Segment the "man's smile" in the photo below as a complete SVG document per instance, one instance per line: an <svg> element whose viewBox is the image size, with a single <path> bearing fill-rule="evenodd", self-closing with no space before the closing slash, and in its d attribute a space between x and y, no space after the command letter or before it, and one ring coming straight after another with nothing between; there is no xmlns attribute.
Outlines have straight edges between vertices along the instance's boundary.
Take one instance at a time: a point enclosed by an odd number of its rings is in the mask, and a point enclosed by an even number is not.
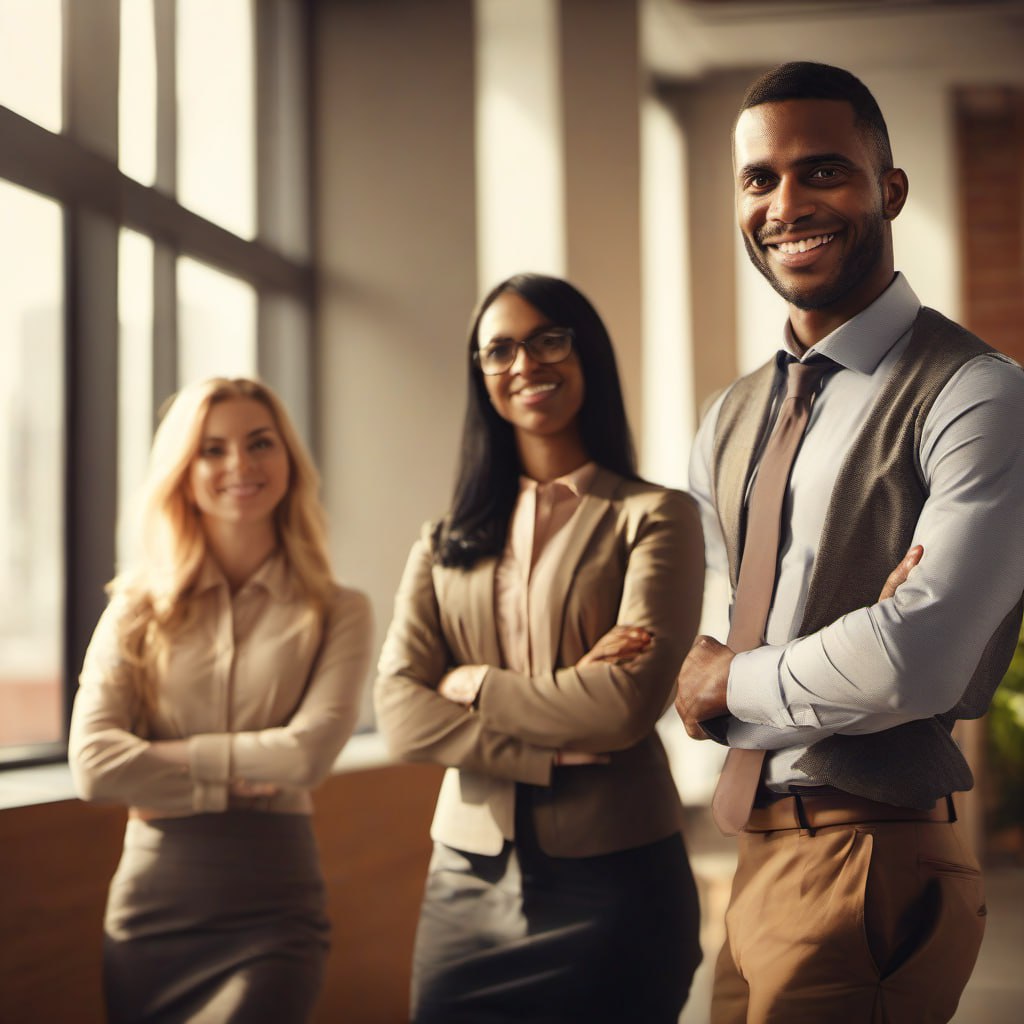
<svg viewBox="0 0 1024 1024"><path fill-rule="evenodd" d="M793 240L789 240L778 242L767 242L767 247L774 248L786 255L793 255L810 251L830 243L835 237L835 233L829 233Z"/></svg>

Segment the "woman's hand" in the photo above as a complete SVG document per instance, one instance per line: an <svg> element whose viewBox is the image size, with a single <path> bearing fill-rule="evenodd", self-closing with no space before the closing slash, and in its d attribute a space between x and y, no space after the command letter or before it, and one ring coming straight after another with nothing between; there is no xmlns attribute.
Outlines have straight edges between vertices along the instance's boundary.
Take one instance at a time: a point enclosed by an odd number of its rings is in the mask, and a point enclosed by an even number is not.
<svg viewBox="0 0 1024 1024"><path fill-rule="evenodd" d="M891 573L885 582L879 596L879 602L883 601L894 596L897 590L907 579L911 571L920 561L923 555L923 545L914 545L908 551L904 557Z"/></svg>
<svg viewBox="0 0 1024 1024"><path fill-rule="evenodd" d="M653 638L650 632L641 627L617 625L601 637L576 663L577 669L596 664L618 664L642 653L648 648ZM567 750L559 750L555 756L555 765L560 766L581 766L610 763L610 755Z"/></svg>
<svg viewBox="0 0 1024 1024"><path fill-rule="evenodd" d="M594 664L618 664L644 652L653 640L653 634L641 627L617 625L601 637L588 652L581 657L576 664L577 669Z"/></svg>
<svg viewBox="0 0 1024 1024"><path fill-rule="evenodd" d="M446 673L439 682L437 689L438 694L451 702L468 708L474 704L486 674L486 666L468 665L462 665Z"/></svg>

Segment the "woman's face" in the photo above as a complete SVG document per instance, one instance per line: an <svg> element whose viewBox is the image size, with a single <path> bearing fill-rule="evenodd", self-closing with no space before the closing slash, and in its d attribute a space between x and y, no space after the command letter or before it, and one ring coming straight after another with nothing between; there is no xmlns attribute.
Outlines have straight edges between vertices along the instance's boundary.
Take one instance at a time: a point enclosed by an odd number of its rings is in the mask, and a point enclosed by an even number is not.
<svg viewBox="0 0 1024 1024"><path fill-rule="evenodd" d="M287 492L290 474L288 454L270 411L264 404L254 399L234 398L218 402L211 406L205 420L198 450L192 461L188 476L188 489L202 516L227 523L252 524L272 520L273 513Z"/></svg>
<svg viewBox="0 0 1024 1024"><path fill-rule="evenodd" d="M517 434L553 438L577 434L577 419L584 400L584 377L575 348L562 362L545 364L536 361L525 347L519 345L511 368L502 373L483 377L488 396L496 412L514 427ZM516 292L502 292L481 315L478 331L478 344L481 350L499 342L522 342L550 327L566 326L554 324Z"/></svg>

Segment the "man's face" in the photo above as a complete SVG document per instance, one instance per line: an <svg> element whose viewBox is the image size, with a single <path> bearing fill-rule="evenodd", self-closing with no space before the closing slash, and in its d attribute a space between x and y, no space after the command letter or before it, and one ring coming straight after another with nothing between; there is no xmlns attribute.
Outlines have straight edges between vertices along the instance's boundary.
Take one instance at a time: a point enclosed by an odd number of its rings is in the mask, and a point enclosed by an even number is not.
<svg viewBox="0 0 1024 1024"><path fill-rule="evenodd" d="M844 101L801 99L767 103L744 110L737 121L734 143L734 162L738 219L749 258L772 285L791 305L803 310L822 310L851 317L872 302L890 283L893 271L888 221L900 211L906 196L906 179L901 171L879 172L872 142L855 124L853 107Z"/></svg>

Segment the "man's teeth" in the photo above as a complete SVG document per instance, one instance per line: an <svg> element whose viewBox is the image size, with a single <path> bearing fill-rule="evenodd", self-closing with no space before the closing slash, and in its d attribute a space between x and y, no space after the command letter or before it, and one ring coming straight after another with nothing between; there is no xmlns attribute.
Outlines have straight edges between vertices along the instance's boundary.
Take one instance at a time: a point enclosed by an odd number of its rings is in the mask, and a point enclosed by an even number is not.
<svg viewBox="0 0 1024 1024"><path fill-rule="evenodd" d="M526 386L520 389L519 394L527 396L554 390L557 386L555 382L550 382Z"/></svg>
<svg viewBox="0 0 1024 1024"><path fill-rule="evenodd" d="M833 234L825 234L797 241L781 242L776 244L777 249L784 254L790 255L807 252L831 241L836 236Z"/></svg>

